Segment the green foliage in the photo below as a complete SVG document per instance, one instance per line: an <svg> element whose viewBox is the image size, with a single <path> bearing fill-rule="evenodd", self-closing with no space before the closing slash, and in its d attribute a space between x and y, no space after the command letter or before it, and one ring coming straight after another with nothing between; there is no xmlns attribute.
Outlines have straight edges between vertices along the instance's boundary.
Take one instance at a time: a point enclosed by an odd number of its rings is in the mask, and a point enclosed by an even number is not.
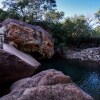
<svg viewBox="0 0 100 100"><path fill-rule="evenodd" d="M7 10L8 11L12 13L12 10L15 15L18 14L19 15L21 20L29 22L37 21L38 20L42 20L42 19L44 15L45 11L49 11L53 10L56 6L56 1L54 0L4 0L3 3L4 6ZM15 16L14 17L15 19Z"/></svg>
<svg viewBox="0 0 100 100"><path fill-rule="evenodd" d="M83 38L90 37L92 33L92 29L88 22L87 23L87 18L86 20L85 16L75 16L71 18L67 18L63 24L64 27L69 36L69 37L74 38L81 38L82 37Z"/></svg>
<svg viewBox="0 0 100 100"><path fill-rule="evenodd" d="M94 32L93 37L99 37L100 39L100 26L96 26L94 29Z"/></svg>
<svg viewBox="0 0 100 100"><path fill-rule="evenodd" d="M100 21L100 10L99 10L95 13L95 17L99 20L97 21Z"/></svg>
<svg viewBox="0 0 100 100"><path fill-rule="evenodd" d="M45 22L42 22L42 24L37 24L41 26L51 33L54 39L55 45L62 45L64 46L72 44L73 46L73 44L77 46L78 46L85 41L91 37L93 33L93 30L89 24L87 20L88 19L83 16L73 16L75 17L67 18L66 18L64 22L61 23L61 22L56 23L52 22L47 22L49 21Z"/></svg>
<svg viewBox="0 0 100 100"><path fill-rule="evenodd" d="M0 11L0 22L1 22L5 19L7 18L8 14L7 12L2 10L1 8Z"/></svg>
<svg viewBox="0 0 100 100"><path fill-rule="evenodd" d="M59 22L62 18L63 20L64 14L64 12L60 11L62 12L56 11L49 11L51 12L47 12L45 16L45 20L49 22L55 22L53 23Z"/></svg>
<svg viewBox="0 0 100 100"><path fill-rule="evenodd" d="M5 11L1 9L0 10L0 22L1 22L7 18L11 18L20 19L20 15L19 15L14 11L12 10L8 11L10 10L6 11Z"/></svg>
<svg viewBox="0 0 100 100"><path fill-rule="evenodd" d="M7 17L9 18L16 19L20 19L21 18L19 14L12 9L6 11L7 13Z"/></svg>
<svg viewBox="0 0 100 100"><path fill-rule="evenodd" d="M65 45L67 44L68 45L72 43L73 43L77 46L79 45L86 40L86 39L91 37L93 33L93 30L89 24L87 20L84 16L75 16L71 18L66 18L64 22L62 23L57 23L53 24L51 31L52 29L52 33L54 33L53 37L54 35L54 37L58 42L59 43L65 44Z"/></svg>
<svg viewBox="0 0 100 100"><path fill-rule="evenodd" d="M86 17L82 15L78 16L76 15L73 17L69 17L65 19L64 18L64 12L57 11L55 10L56 4L56 0L4 0L3 3L5 9L6 7L6 10L4 12L1 8L0 11L0 20L1 22L5 19L9 17L12 18L22 20L31 24L39 25L45 29L50 33L51 33L54 39L55 45L59 46L60 45L66 46L67 45L71 45L80 46L80 45L88 40L88 41L92 41L90 39L97 36L100 36L100 27L98 26L96 26L96 28L91 27L90 23ZM98 23L100 23L100 9L95 15L96 19L98 19ZM62 20L63 22L60 21ZM98 41L97 38L96 40Z"/></svg>

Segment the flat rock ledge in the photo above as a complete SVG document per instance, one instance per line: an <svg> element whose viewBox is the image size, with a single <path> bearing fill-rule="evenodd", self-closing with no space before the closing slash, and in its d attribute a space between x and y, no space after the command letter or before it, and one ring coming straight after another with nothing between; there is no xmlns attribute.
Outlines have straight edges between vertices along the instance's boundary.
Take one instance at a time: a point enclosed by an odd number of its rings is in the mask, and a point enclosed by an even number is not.
<svg viewBox="0 0 100 100"><path fill-rule="evenodd" d="M93 100L93 98L87 94L82 90L75 84L74 84L69 76L65 76L62 72L54 70L55 69L48 69L50 70L43 71L31 77L20 80L14 83L11 87L11 92L5 96L1 97L0 100Z"/></svg>
<svg viewBox="0 0 100 100"><path fill-rule="evenodd" d="M96 47L94 48L89 48L82 50L78 51L68 50L66 52L66 58L69 59L77 59L83 61L92 61L100 63L100 47Z"/></svg>

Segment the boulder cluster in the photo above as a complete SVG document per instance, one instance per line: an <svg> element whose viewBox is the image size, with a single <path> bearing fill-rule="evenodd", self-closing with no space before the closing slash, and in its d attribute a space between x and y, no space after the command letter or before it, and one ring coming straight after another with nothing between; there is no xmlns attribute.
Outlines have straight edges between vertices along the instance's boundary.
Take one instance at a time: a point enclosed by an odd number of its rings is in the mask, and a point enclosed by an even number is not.
<svg viewBox="0 0 100 100"><path fill-rule="evenodd" d="M4 86L5 89L8 83L12 83L14 83L12 85L10 84L11 88L9 86L10 91L6 93L8 93L8 94L0 98L0 100L93 100L93 98L87 94L82 90L74 83L72 81L70 77L69 76L65 76L62 72L51 69L44 71L41 72L36 74L36 73L40 67L41 64L38 61L28 54L27 54L23 52L28 52L32 51L32 52L36 51L40 53L45 57L49 57L48 58L52 57L53 53L54 53L53 40L51 37L51 35L42 28L38 26L34 26L20 21L11 19L8 19L3 22L2 23L1 32L4 33L4 40L3 47L4 48L0 49L0 96Z"/></svg>

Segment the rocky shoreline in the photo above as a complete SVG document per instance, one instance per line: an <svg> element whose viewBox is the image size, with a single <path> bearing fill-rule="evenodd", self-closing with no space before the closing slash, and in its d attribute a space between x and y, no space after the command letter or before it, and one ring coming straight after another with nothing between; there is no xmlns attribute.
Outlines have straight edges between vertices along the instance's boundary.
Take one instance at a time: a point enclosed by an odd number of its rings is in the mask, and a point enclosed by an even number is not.
<svg viewBox="0 0 100 100"><path fill-rule="evenodd" d="M6 26L5 31L6 29L6 33L3 33L7 35L5 35L6 43L3 44L3 49L0 49L0 82L1 88L0 86L1 89L3 84L4 88L10 82L14 83L13 84L10 89L10 93L0 98L0 100L93 100L93 98L87 94L82 90L74 83L72 81L70 77L69 76L65 76L62 72L57 71L53 69L50 69L45 71L41 71L41 72L36 74L36 72L40 67L40 63L34 59L34 58L29 55L25 53L24 52L23 54L24 50L33 51L33 52L36 51L42 54L44 58L45 57L51 58L54 53L53 46L53 41L50 35L40 27L29 25L26 24L26 23L15 20L9 19L8 19L2 23L3 28L5 26ZM79 57L79 53L77 53L73 52L71 57L70 52L68 56L66 52L66 57L69 56L67 57L71 59L75 58L75 59ZM94 54L96 54L98 55L98 53L93 50ZM96 56L96 60L98 57L98 62L99 60L98 56ZM24 49L22 51L18 51L22 49ZM85 54L89 51L87 49L87 51ZM10 83L9 87L11 85ZM97 49L96 50L99 52Z"/></svg>
<svg viewBox="0 0 100 100"><path fill-rule="evenodd" d="M96 47L92 48L88 48L83 50L76 51L74 50L66 50L65 53L67 59L71 59L83 61L92 62L96 62L100 64L100 47Z"/></svg>

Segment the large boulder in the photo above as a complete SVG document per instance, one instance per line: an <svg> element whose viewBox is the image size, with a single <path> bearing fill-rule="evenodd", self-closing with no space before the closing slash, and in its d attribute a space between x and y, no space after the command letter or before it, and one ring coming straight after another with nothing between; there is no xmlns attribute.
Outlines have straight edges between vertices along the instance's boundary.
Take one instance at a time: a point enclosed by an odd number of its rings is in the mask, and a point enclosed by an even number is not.
<svg viewBox="0 0 100 100"><path fill-rule="evenodd" d="M4 44L3 47L3 49L0 49L0 84L2 84L8 82L19 80L19 79L27 77L32 75L35 74L38 69L39 69L40 63L34 59L34 58L27 54L21 52L12 46L8 44Z"/></svg>
<svg viewBox="0 0 100 100"><path fill-rule="evenodd" d="M39 26L31 25L21 21L12 19L6 19L6 20L2 22L2 27L4 27L5 25L6 28L5 41L8 43L12 44L17 47L17 48L26 52L30 52L30 51L32 52L37 51L45 57L49 57L48 58L52 56L54 52L53 47L53 41L51 35L42 28Z"/></svg>
<svg viewBox="0 0 100 100"><path fill-rule="evenodd" d="M62 72L57 71L53 69L48 69L50 70L43 71L37 74L32 77L31 77L24 79L18 81L13 84L11 88L11 92L7 95L1 98L0 99L1 100L93 100L93 98L87 94L78 87L73 83L69 76L65 76Z"/></svg>

